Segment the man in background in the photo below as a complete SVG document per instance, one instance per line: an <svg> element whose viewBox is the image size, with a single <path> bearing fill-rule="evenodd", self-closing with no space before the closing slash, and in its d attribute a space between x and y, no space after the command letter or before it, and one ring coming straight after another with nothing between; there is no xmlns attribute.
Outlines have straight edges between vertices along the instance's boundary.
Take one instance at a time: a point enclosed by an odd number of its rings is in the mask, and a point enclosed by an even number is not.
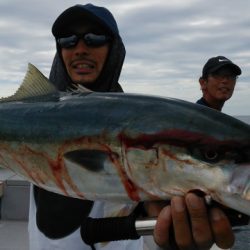
<svg viewBox="0 0 250 250"><path fill-rule="evenodd" d="M198 104L204 105L217 110L221 111L224 104L228 99L230 99L233 94L235 85L238 77L241 73L240 67L235 64L227 58L223 56L216 56L218 57L213 57L208 60L204 66L202 71L202 75L199 80L201 88L203 94L202 98L197 101Z"/></svg>

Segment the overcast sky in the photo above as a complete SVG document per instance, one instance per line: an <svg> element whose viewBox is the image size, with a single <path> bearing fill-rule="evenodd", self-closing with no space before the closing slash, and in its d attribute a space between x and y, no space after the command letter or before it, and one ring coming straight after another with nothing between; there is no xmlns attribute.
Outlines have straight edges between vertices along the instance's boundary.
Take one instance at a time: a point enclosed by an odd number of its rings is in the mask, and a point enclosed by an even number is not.
<svg viewBox="0 0 250 250"><path fill-rule="evenodd" d="M225 105L223 111L230 115L250 115L250 1L244 0L127 0L97 0L90 3L107 7L116 18L121 35L125 44L127 53L120 81L126 92L140 93L172 97L194 102L201 96L198 80L203 66L211 56L224 55L241 67L243 73L238 80L233 97ZM0 0L0 96L6 96L15 92L22 81L26 71L28 62L32 63L48 76L55 50L54 40L51 34L51 26L58 15L67 8L78 3L84 4L90 1L50 0Z"/></svg>

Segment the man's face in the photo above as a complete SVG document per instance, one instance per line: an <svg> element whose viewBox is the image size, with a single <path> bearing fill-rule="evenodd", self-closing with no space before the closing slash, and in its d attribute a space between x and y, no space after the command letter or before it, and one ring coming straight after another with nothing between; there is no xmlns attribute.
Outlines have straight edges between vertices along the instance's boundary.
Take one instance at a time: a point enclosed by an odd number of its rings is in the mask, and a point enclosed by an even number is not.
<svg viewBox="0 0 250 250"><path fill-rule="evenodd" d="M218 70L208 75L207 79L206 79L199 83L201 83L201 87L203 91L204 94L205 92L206 99L217 101L223 101L223 102L231 98L231 97L233 93L236 82L237 77L230 67L226 66L224 66Z"/></svg>
<svg viewBox="0 0 250 250"><path fill-rule="evenodd" d="M100 74L102 70L108 55L109 49L109 43L102 44L101 46L88 46L83 39L79 39L79 41L73 46L66 48L61 47L61 54L68 74L74 83L82 84L87 87L97 79ZM99 35L105 34L103 29L98 26L91 23L84 23L84 25L71 27L72 35L78 35L76 36L82 35L87 33L91 33Z"/></svg>

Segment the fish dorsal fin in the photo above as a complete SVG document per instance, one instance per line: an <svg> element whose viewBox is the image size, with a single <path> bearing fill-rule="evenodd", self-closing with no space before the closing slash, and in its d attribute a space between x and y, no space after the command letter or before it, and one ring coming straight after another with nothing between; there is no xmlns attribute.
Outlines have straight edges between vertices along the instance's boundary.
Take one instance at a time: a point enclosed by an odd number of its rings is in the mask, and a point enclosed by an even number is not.
<svg viewBox="0 0 250 250"><path fill-rule="evenodd" d="M30 63L29 62L27 71L23 81L21 85L15 93L15 94L8 97L0 98L0 102L21 101L26 99L33 98L39 96L45 96L53 94L58 93L58 91L55 87L49 80L49 79L42 74L35 66Z"/></svg>

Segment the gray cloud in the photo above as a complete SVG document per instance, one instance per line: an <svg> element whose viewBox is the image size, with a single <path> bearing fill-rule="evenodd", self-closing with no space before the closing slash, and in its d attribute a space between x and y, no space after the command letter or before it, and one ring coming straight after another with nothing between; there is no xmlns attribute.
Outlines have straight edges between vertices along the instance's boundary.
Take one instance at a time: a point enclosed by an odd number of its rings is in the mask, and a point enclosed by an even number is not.
<svg viewBox="0 0 250 250"><path fill-rule="evenodd" d="M249 114L250 104L249 100L250 92L249 84L250 75L249 70L250 64L249 60L250 54L249 46L250 34L249 30L250 18L249 14L250 2L242 0L234 1L235 0L205 1L201 0L173 1L156 0L118 1L114 0L100 1L92 1L92 3L109 8L116 18L127 50L127 54L120 81L126 91L180 98L193 102L200 97L201 93L199 89L198 79L204 64L208 58L218 55L223 55L228 57L241 67L243 72L237 83L234 96L225 105L224 112L234 115ZM75 4L75 1L46 0L40 1L26 0L22 1L14 0L10 1L2 0L0 4L0 51L1 55L0 66L0 95L6 95L14 91L21 82L26 70L28 61L34 63L44 74L48 76L55 50L53 37L50 32L53 21L65 8Z"/></svg>

